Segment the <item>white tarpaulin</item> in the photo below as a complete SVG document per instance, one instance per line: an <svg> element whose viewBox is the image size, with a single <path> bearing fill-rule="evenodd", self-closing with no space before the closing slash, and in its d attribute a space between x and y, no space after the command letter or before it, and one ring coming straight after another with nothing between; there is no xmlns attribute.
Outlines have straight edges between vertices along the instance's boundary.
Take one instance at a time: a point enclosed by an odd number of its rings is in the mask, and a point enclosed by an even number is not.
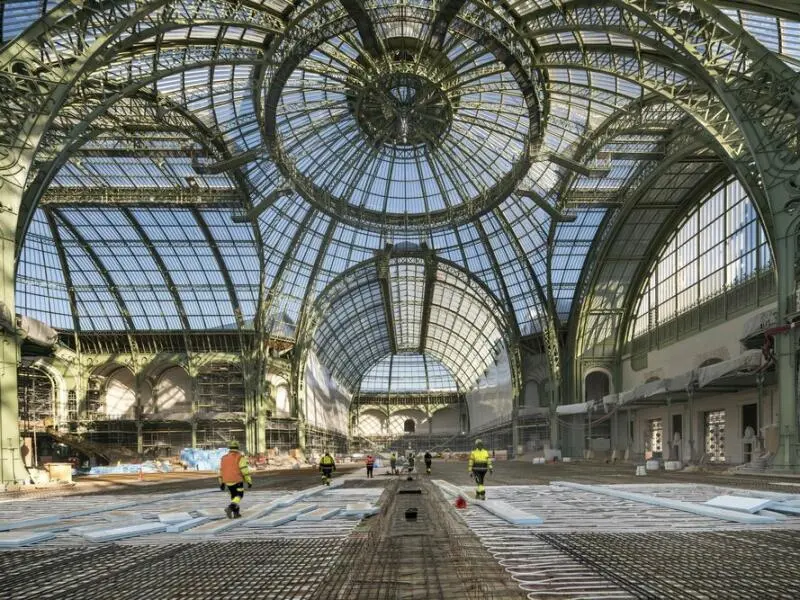
<svg viewBox="0 0 800 600"><path fill-rule="evenodd" d="M642 384L630 390L620 393L615 402L620 406L640 400L651 398L658 396L667 396L670 394L679 394L686 391L688 387L694 382L696 375L695 371L690 371L670 378L660 379ZM613 394L603 399L604 403Z"/></svg>
<svg viewBox="0 0 800 600"><path fill-rule="evenodd" d="M753 350L749 350L737 357L698 369L698 388L702 388L718 379L731 375L741 373L751 373L757 370L761 366L762 356L762 351L757 349Z"/></svg>
<svg viewBox="0 0 800 600"><path fill-rule="evenodd" d="M559 415L567 415L582 414L587 413L589 408L592 403L586 402L581 403L577 403L573 404L561 405L556 407L556 413Z"/></svg>
<svg viewBox="0 0 800 600"><path fill-rule="evenodd" d="M616 405L619 401L619 394L615 393L606 395L602 399L602 403L607 410L610 407Z"/></svg>

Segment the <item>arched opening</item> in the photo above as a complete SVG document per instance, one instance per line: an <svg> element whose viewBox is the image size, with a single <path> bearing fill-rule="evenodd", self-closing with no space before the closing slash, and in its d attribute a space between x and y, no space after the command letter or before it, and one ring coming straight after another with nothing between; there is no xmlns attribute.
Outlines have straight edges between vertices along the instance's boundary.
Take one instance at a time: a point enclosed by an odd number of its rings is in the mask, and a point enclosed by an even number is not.
<svg viewBox="0 0 800 600"><path fill-rule="evenodd" d="M602 398L610 393L610 376L604 371L594 371L587 374L585 378L584 390L585 394L585 401L592 401L596 402L602 400Z"/></svg>
<svg viewBox="0 0 800 600"><path fill-rule="evenodd" d="M278 385L275 389L275 398L276 416L281 417L291 417L291 409L288 385Z"/></svg>
<svg viewBox="0 0 800 600"><path fill-rule="evenodd" d="M192 410L192 401L190 393L191 387L191 380L187 371L182 366L174 366L166 369L161 373L153 390L152 399L152 406L149 412L154 416L158 415L162 418L170 417L190 420Z"/></svg>
<svg viewBox="0 0 800 600"><path fill-rule="evenodd" d="M415 433L416 429L416 424L414 420L412 419L406 419L404 422L404 433Z"/></svg>

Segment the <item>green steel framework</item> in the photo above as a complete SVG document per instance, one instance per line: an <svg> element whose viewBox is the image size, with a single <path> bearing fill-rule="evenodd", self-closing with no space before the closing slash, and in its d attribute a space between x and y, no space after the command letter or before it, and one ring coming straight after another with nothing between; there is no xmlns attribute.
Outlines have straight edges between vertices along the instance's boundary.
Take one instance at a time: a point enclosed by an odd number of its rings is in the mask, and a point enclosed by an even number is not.
<svg viewBox="0 0 800 600"><path fill-rule="evenodd" d="M0 184L4 313L14 315L18 264L31 281L25 233L38 227L54 247L52 255L76 342L90 331L123 330L134 353L138 339L136 285L124 286L86 227L72 223L93 205L113 210L112 244L129 245L161 275L151 286L179 321L173 329L187 347L206 305L218 312L212 320L239 330L251 414L262 414L269 337L292 340L304 330L315 297L340 274L386 245L425 242L439 255L471 273L496 297L513 336L540 338L549 360L554 402L572 396L581 377L578 355L599 345L609 366L618 364L626 326L660 239L636 236L634 231L673 229L700 194L730 174L736 175L755 205L774 253L780 323L795 316L797 206L800 201L800 92L797 7L786 1L574 0L400 2L388 1L298 2L243 0L68 0L45 12L43 3L16 14L3 7L0 58ZM779 468L799 466L795 334L778 336L777 352L781 407ZM18 471L16 380L18 340L6 331L1 353L0 478L9 482ZM200 271L183 274L177 265L190 251L170 253L147 220L158 207L177 210L173 232L185 228L185 247L217 267L204 276L202 297L188 294ZM258 262L255 279L247 266L232 275L233 247L240 245ZM342 157L350 175L339 188L323 168L331 156ZM413 179L419 182L402 206L392 185ZM604 299L610 285L623 280L631 283L610 307ZM109 326L94 326L90 305L104 310ZM433 138L426 138L422 125L438 121Z"/></svg>

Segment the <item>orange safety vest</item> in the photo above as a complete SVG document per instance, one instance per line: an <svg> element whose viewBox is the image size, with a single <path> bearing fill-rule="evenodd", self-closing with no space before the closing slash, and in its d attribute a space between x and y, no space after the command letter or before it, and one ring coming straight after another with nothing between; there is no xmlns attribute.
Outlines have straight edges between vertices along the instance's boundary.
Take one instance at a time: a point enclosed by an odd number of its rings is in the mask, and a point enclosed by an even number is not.
<svg viewBox="0 0 800 600"><path fill-rule="evenodd" d="M243 455L238 452L232 451L222 457L220 467L220 477L223 482L230 483L235 483L243 481L244 475L240 467L240 461Z"/></svg>
<svg viewBox="0 0 800 600"><path fill-rule="evenodd" d="M370 456L369 455L366 459L366 465L369 466L373 466L375 461L374 457Z"/></svg>

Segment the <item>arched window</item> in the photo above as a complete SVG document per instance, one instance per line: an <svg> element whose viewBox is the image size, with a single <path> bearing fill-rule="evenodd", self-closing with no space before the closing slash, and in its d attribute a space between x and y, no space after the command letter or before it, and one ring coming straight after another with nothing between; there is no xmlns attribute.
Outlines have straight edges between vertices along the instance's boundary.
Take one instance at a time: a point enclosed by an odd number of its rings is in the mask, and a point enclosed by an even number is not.
<svg viewBox="0 0 800 600"><path fill-rule="evenodd" d="M772 257L765 234L753 204L737 179L729 179L713 190L687 217L661 251L641 292L641 297L630 333L631 338L639 336L720 293L725 289L743 282L760 272L772 267Z"/></svg>
<svg viewBox="0 0 800 600"><path fill-rule="evenodd" d="M412 419L407 419L404 423L404 432L407 433L414 433L416 428L416 424L414 420Z"/></svg>

